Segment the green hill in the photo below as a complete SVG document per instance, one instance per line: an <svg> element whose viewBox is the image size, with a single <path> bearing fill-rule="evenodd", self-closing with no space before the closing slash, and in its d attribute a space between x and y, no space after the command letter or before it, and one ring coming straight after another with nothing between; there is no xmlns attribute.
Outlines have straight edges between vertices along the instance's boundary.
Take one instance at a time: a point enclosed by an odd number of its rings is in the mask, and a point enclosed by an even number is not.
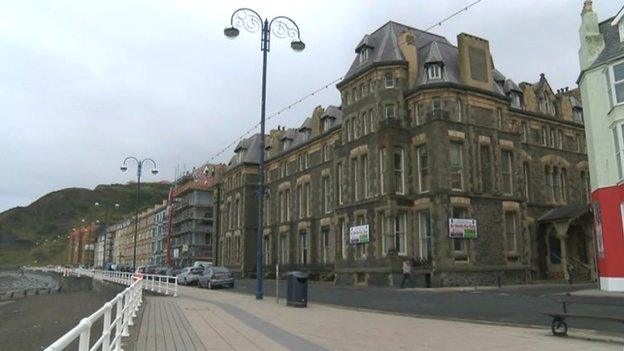
<svg viewBox="0 0 624 351"><path fill-rule="evenodd" d="M124 184L100 185L92 190L81 188L69 188L52 192L40 198L28 206L24 207L17 207L0 213L0 267L5 267L23 265L33 265L36 259L38 264L62 264L67 262L67 236L71 228L81 225L83 220L104 222L105 214L105 204L120 204L119 209L110 209L108 217L109 224L127 217L133 216L135 207L136 183ZM166 198L169 190L169 184L161 183L141 183L141 210L153 206ZM99 202L102 206L94 206L94 202Z"/></svg>

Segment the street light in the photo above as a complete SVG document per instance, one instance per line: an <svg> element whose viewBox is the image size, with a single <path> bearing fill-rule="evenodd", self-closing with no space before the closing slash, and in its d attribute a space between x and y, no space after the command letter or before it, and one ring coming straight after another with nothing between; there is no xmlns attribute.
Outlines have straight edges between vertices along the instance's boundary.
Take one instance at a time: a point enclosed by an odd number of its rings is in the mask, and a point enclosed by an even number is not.
<svg viewBox="0 0 624 351"><path fill-rule="evenodd" d="M263 299L262 275L263 259L262 249L263 227L263 203L265 192L264 161L265 142L264 138L265 134L266 79L267 61L267 54L270 50L270 39L271 33L279 38L292 38L291 47L295 52L302 52L305 48L305 44L301 41L299 28L293 20L284 16L276 16L269 22L267 18L263 21L261 16L254 10L247 8L240 8L232 13L230 27L224 28L224 35L230 39L234 39L241 33L237 27L241 27L250 32L261 32L261 49L263 57L262 80L261 117L261 128L259 170L258 209L258 225L256 259L256 299Z"/></svg>
<svg viewBox="0 0 624 351"><path fill-rule="evenodd" d="M136 254L137 244L138 222L138 218L140 198L140 184L142 172L142 168L145 162L150 162L153 167L151 173L155 176L158 172L156 163L152 158L147 158L140 160L137 157L129 156L124 159L120 168L123 172L127 171L126 161L133 160L137 163L137 190L136 194L135 215L134 229L133 248L133 272L136 271Z"/></svg>

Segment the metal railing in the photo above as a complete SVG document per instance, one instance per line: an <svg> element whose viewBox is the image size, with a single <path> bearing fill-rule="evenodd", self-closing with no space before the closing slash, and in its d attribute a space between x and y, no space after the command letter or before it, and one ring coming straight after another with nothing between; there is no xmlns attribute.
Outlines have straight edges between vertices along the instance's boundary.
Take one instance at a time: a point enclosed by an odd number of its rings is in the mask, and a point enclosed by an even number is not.
<svg viewBox="0 0 624 351"><path fill-rule="evenodd" d="M158 293L177 297L178 285L178 281L177 276L172 276L152 274L141 274L143 281L143 289ZM132 283L134 277L137 273L124 272L100 270L86 270L85 275L89 275L96 279L115 282L128 285Z"/></svg>
<svg viewBox="0 0 624 351"><path fill-rule="evenodd" d="M121 351L121 337L129 337L129 327L134 325L133 319L142 303L143 289L163 294L177 296L177 277L173 276L112 271L78 268L70 268L56 267L52 268L42 267L25 267L29 270L52 272L56 272L66 276L72 275L77 276L86 276L94 279L128 285L126 289L90 316L81 320L79 324L48 347L45 351L54 351L63 350L78 339L78 351L93 351L97 350L108 351ZM102 335L91 345L91 338L92 326L102 319Z"/></svg>
<svg viewBox="0 0 624 351"><path fill-rule="evenodd" d="M48 347L45 351L52 351L63 350L78 339L78 351L84 351L99 350L106 351L115 350L117 351L122 350L121 345L121 338L129 336L129 327L134 325L133 320L142 302L142 292L145 281L139 278L127 288L97 311L88 317L81 320L79 324ZM91 337L92 325L103 318L102 335L91 346ZM115 311L113 320L113 311Z"/></svg>
<svg viewBox="0 0 624 351"><path fill-rule="evenodd" d="M178 281L177 276L172 276L152 274L143 274L126 272L102 270L79 268L69 268L57 267L53 268L41 267L27 267L28 270L33 270L51 272L56 272L65 275L86 276L103 281L108 281L121 284L130 285L134 282L137 275L141 277L144 281L142 288L149 291L172 296L177 297L178 287Z"/></svg>

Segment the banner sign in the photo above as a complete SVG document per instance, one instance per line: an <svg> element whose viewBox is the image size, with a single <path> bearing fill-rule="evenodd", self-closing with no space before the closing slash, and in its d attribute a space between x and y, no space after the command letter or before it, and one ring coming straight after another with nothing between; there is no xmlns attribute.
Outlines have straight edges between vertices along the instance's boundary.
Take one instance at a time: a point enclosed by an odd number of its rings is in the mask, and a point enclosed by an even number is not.
<svg viewBox="0 0 624 351"><path fill-rule="evenodd" d="M369 225L358 225L360 226L356 226L350 227L349 238L349 243L352 244L368 243L370 239L369 236Z"/></svg>
<svg viewBox="0 0 624 351"><path fill-rule="evenodd" d="M463 219L449 218L449 238L457 238L472 239L477 238L477 221L474 219Z"/></svg>

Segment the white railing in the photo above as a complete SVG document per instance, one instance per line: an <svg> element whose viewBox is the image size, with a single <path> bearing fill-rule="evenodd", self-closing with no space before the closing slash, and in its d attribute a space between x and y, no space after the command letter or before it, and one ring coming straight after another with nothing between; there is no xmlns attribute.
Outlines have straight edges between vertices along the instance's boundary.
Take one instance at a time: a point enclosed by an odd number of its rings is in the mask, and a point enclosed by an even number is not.
<svg viewBox="0 0 624 351"><path fill-rule="evenodd" d="M64 275L85 276L91 277L98 280L109 281L121 284L130 285L133 283L137 275L142 277L144 281L143 285L143 289L161 294L170 295L177 297L178 287L178 281L177 276L172 276L152 274L142 274L126 272L113 271L78 268L69 268L57 267L53 268L41 267L27 267L26 269L32 270L57 272Z"/></svg>
<svg viewBox="0 0 624 351"><path fill-rule="evenodd" d="M107 351L121 351L121 338L129 336L129 327L134 325L133 320L142 302L142 292L144 284L144 279L138 279L122 292L97 311L88 317L81 320L79 324L48 347L45 351L52 351L63 350L78 338L78 351L84 351L98 350ZM92 325L103 318L102 336L91 345L91 329ZM113 320L113 310L115 311Z"/></svg>

